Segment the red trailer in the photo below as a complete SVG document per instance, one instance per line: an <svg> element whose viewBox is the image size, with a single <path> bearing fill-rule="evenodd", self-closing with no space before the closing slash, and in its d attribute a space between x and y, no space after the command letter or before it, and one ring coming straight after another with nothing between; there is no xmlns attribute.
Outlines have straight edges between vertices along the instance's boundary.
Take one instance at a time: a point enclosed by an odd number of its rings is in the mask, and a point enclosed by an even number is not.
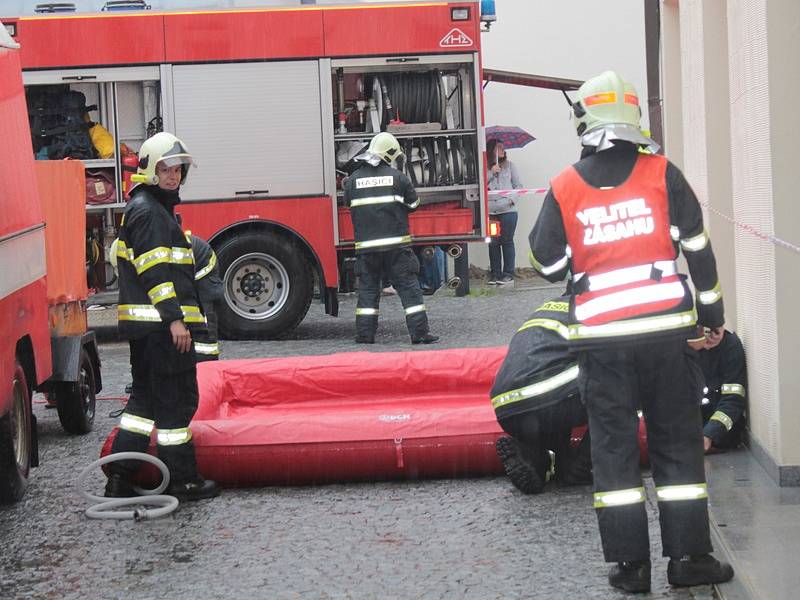
<svg viewBox="0 0 800 600"><path fill-rule="evenodd" d="M186 143L197 163L182 191L183 225L210 241L218 257L226 286L219 324L224 337L271 338L287 335L304 317L317 290L328 314L337 315L337 293L353 263L353 231L347 208L343 206L341 181L353 166L353 158L377 131L392 131L402 143L407 159L403 166L421 193L422 207L410 217L416 245L442 245L456 258L468 242L485 239L487 226L480 41L481 8L476 1L464 0L223 10L115 12L2 18L22 46L21 54L27 91L46 86L83 92L89 105L98 105L90 117L110 131L116 149L110 157L85 160L87 169L100 172L117 187L109 203L90 206L96 236L107 249L125 199L125 147L136 151L146 137L161 129L174 133ZM48 151L34 130L34 147L40 157ZM455 269L466 271L466 256L460 256ZM466 276L458 293L467 292Z"/></svg>
<svg viewBox="0 0 800 600"><path fill-rule="evenodd" d="M38 463L35 419L31 409L32 391L38 390L46 393L56 406L63 425L71 433L84 433L92 429L95 395L100 389L99 359L93 334L86 327L82 188L84 184L82 163L70 161L34 166L18 47L3 28L0 32L0 146L0 264L0 327L3 333L0 344L0 503L18 500L26 489L31 467ZM41 191L37 182L41 176L45 183Z"/></svg>

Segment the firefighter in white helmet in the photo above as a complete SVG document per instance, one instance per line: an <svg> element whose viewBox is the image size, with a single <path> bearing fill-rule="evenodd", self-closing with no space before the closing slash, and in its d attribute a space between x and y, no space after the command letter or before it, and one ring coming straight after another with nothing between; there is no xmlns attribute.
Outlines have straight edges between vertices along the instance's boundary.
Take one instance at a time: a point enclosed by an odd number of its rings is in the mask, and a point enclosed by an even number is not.
<svg viewBox="0 0 800 600"><path fill-rule="evenodd" d="M219 492L216 483L202 478L198 473L192 436L188 426L197 408L196 356L191 336L207 330L195 282L195 269L191 241L175 220L174 207L180 202L179 190L193 161L184 144L170 133L159 133L144 142L140 150L138 172L132 179L136 183L122 219L116 253L119 276L119 332L129 340L131 369L133 380L131 397L123 413L111 452L146 451L152 431L156 431L158 455L171 471L168 492L183 501L212 497ZM106 496L133 496L132 480L140 463L133 461L118 461L110 465Z"/></svg>
<svg viewBox="0 0 800 600"><path fill-rule="evenodd" d="M382 274L386 274L397 291L405 311L407 325L413 344L429 344L438 341L439 337L430 334L426 310L418 278L420 265L411 247L412 238L409 232L408 214L419 206L420 201L410 179L391 164L403 155L399 143L391 133L382 132L374 136L366 152L356 158L364 164L347 179L344 188L344 199L350 210L355 233L356 271L359 281L356 315L356 343L374 343L377 327Z"/></svg>
<svg viewBox="0 0 800 600"><path fill-rule="evenodd" d="M582 84L573 107L574 121L584 149L584 158L555 177L530 237L532 265L549 281L562 280L570 270L574 281L567 332L578 357L580 394L587 404L595 491L594 496L605 559L615 563L609 574L610 585L634 592L650 590L650 551L644 489L638 465L637 408L641 402L647 425L649 450L660 515L663 555L669 557L668 578L672 585L692 585L726 581L734 575L731 567L711 557L700 409L696 395L703 382L695 353L686 344L697 323L713 329L724 326L723 304L714 256L698 201L680 170L662 156L637 150L656 145L639 130L640 108L635 88L611 70ZM675 262L682 249L696 290L693 295Z"/></svg>

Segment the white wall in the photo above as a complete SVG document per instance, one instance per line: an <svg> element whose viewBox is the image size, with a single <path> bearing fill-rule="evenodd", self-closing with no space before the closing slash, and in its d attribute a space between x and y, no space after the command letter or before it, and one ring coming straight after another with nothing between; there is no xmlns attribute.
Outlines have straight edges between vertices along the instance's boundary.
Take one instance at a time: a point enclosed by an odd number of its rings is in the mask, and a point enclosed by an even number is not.
<svg viewBox="0 0 800 600"><path fill-rule="evenodd" d="M585 80L607 69L617 70L637 87L644 114L643 127L647 127L647 103L644 16L643 1L617 0L598 2L594 0L573 0L569 2L533 2L525 0L496 0L497 22L482 37L484 67ZM509 151L508 156L517 166L525 187L548 187L548 181L562 169L578 159L580 148L566 101L558 91L490 83L484 91L486 125L519 125L538 139L522 149ZM522 197L519 204L519 222L516 233L517 267L528 267L528 235L538 214L544 195ZM483 268L488 268L488 253L485 244L471 244L470 263Z"/></svg>

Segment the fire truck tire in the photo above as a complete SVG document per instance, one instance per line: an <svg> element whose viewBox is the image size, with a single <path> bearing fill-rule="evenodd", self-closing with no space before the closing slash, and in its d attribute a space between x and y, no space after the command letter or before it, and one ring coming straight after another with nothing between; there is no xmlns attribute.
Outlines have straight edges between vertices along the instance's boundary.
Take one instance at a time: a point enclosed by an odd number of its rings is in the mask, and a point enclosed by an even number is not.
<svg viewBox="0 0 800 600"><path fill-rule="evenodd" d="M286 236L253 232L237 236L224 243L216 252L224 286L224 295L218 315L221 337L228 339L278 339L284 337L296 328L305 316L313 298L314 281L311 266L293 242Z"/></svg>
<svg viewBox="0 0 800 600"><path fill-rule="evenodd" d="M95 378L93 364L91 358L86 350L82 348L80 357L79 378L78 382L60 382L55 385L54 391L59 419L65 431L72 434L85 434L92 430L96 411Z"/></svg>
<svg viewBox="0 0 800 600"><path fill-rule="evenodd" d="M0 418L0 502L7 503L19 500L24 494L27 487L32 459L32 436L31 397L24 370L19 362L15 362L13 376L10 384L12 401L9 412Z"/></svg>

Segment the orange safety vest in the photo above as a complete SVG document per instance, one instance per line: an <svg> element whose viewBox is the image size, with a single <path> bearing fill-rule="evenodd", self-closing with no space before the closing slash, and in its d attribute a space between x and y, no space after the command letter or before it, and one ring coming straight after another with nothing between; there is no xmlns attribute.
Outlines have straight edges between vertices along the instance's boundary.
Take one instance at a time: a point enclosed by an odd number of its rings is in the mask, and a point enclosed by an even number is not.
<svg viewBox="0 0 800 600"><path fill-rule="evenodd" d="M575 286L573 321L590 327L664 312L682 305L690 293L678 272L675 261L676 253L670 233L670 219L665 176L667 161L663 156L641 154L627 180L619 186L611 188L595 188L584 181L574 167L567 168L552 181L552 189L561 211L570 252Z"/></svg>

